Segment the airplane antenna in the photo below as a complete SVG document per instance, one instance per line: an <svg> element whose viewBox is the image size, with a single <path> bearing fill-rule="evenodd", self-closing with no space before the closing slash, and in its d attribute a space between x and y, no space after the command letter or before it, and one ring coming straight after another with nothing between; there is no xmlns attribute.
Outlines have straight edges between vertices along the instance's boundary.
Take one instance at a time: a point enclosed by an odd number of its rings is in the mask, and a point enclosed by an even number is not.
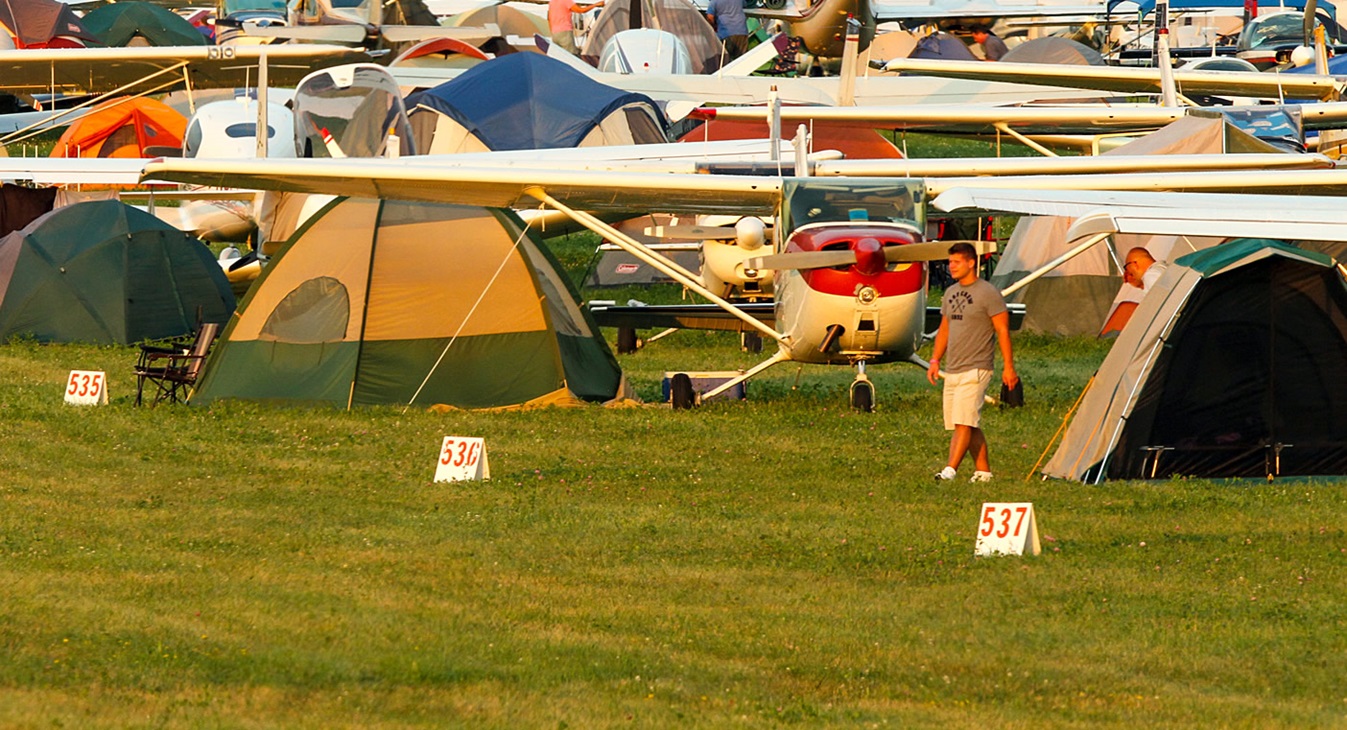
<svg viewBox="0 0 1347 730"><path fill-rule="evenodd" d="M794 155L795 175L799 177L804 177L809 176L808 152L809 142L808 132L804 124L799 124L793 141L794 147Z"/></svg>
<svg viewBox="0 0 1347 730"><path fill-rule="evenodd" d="M779 143L781 131L780 101L777 86L773 84L769 90L768 97L769 119L770 157L771 161L780 163L780 147Z"/></svg>
<svg viewBox="0 0 1347 730"><path fill-rule="evenodd" d="M1178 107L1177 94L1170 54L1168 18L1168 0L1157 0L1155 10L1157 62L1160 68L1162 100L1162 105L1166 107Z"/></svg>

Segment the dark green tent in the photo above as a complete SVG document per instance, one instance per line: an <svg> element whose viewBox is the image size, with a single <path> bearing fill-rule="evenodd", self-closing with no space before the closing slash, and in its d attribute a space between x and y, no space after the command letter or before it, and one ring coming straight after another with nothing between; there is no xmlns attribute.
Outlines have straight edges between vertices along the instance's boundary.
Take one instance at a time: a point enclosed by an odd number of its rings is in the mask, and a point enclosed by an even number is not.
<svg viewBox="0 0 1347 730"><path fill-rule="evenodd" d="M84 26L104 44L111 47L124 47L134 45L163 46L206 46L210 42L187 20L167 9L137 0L105 4L89 12L82 19Z"/></svg>
<svg viewBox="0 0 1347 730"><path fill-rule="evenodd" d="M14 336L31 336L46 342L132 343L187 334L195 331L198 306L205 321L224 323L234 309L235 300L222 269L199 240L138 209L116 201L94 201L58 208L0 240L0 340Z"/></svg>
<svg viewBox="0 0 1347 730"><path fill-rule="evenodd" d="M1091 482L1107 478L1167 478L1173 475L1208 477L1347 475L1347 379L1342 376L1347 357L1347 285L1334 259L1273 241L1242 239L1184 256L1170 265L1139 305L1100 368L1063 437L1061 446L1044 469L1046 475Z"/></svg>

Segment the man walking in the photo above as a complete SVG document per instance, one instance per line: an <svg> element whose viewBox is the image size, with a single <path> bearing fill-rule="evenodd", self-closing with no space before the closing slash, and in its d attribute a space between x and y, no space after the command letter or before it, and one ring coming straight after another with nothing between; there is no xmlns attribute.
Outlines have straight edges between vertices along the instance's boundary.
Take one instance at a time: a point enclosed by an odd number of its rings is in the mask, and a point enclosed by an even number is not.
<svg viewBox="0 0 1347 730"><path fill-rule="evenodd" d="M997 341L1003 359L1002 380L1007 387L1014 387L1019 380L1014 368L1009 329L1009 314L1001 294L994 286L978 277L978 256L975 248L966 242L950 246L948 257L949 272L955 283L946 289L941 306L942 316L928 370L928 379L933 385L941 375L940 361L945 358L943 400L945 429L952 432L947 465L935 475L938 480L953 480L966 453L972 452L976 468L970 481L983 482L992 480L987 441L980 427L980 415L986 391L992 376L994 354L993 341Z"/></svg>

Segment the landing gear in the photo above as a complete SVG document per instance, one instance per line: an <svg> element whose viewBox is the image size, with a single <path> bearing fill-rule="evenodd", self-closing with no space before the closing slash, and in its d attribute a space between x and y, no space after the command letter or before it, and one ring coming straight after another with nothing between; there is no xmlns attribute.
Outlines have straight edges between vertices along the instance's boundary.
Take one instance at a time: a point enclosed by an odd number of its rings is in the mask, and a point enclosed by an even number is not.
<svg viewBox="0 0 1347 730"><path fill-rule="evenodd" d="M637 336L636 329L631 327L619 327L617 333L617 350L619 354L627 354L634 353L638 349L639 343Z"/></svg>
<svg viewBox="0 0 1347 730"><path fill-rule="evenodd" d="M856 362L857 370L857 375L850 387L850 404L853 409L862 412L869 413L874 411L875 400L874 387L865 372L865 361L861 360Z"/></svg>
<svg viewBox="0 0 1347 730"><path fill-rule="evenodd" d="M763 346L763 342L762 335L756 331L744 331L741 336L741 347L742 351L750 353L761 353Z"/></svg>
<svg viewBox="0 0 1347 730"><path fill-rule="evenodd" d="M676 410L691 409L695 404L695 395L689 374L683 373L677 373L671 378L670 391L672 407Z"/></svg>

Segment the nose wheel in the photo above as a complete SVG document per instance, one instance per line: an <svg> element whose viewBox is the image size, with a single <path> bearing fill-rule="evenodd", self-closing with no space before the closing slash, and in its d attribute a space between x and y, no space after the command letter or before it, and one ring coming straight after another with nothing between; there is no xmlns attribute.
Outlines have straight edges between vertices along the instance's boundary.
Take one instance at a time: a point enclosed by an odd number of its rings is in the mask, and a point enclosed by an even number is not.
<svg viewBox="0 0 1347 730"><path fill-rule="evenodd" d="M874 386L864 371L864 361L858 363L858 370L856 378L850 386L849 400L852 408L860 412L870 413L874 411L875 397Z"/></svg>

